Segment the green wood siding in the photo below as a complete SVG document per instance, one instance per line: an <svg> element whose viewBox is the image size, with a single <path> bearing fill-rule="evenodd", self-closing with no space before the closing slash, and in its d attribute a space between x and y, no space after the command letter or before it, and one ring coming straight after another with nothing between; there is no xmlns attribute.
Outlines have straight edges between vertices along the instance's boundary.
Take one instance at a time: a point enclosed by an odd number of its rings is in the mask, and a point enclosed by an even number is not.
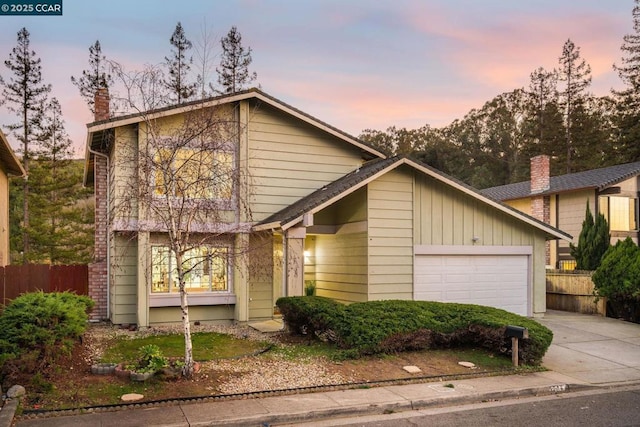
<svg viewBox="0 0 640 427"><path fill-rule="evenodd" d="M303 122L291 118L276 110L264 105L252 106L249 115L248 131L249 145L248 159L249 171L249 191L251 195L251 209L254 221L259 221L317 189L335 180L360 166L362 162L361 155L358 149Z"/></svg>
<svg viewBox="0 0 640 427"><path fill-rule="evenodd" d="M315 241L315 265L316 295L332 298L343 303L367 301L367 237L366 233L343 234L339 233L334 235L317 235Z"/></svg>
<svg viewBox="0 0 640 427"><path fill-rule="evenodd" d="M248 282L249 290L249 319L252 320L269 318L273 318L273 238L267 234L251 235L249 253L240 256L247 257L249 264L249 278ZM243 282L237 286L246 286Z"/></svg>
<svg viewBox="0 0 640 427"><path fill-rule="evenodd" d="M412 299L413 281L413 174L403 169L396 169L369 183L368 188L368 244L369 248L368 261L369 265L368 280L369 285L368 294L368 300L398 299Z"/></svg>
<svg viewBox="0 0 640 427"><path fill-rule="evenodd" d="M203 323L226 324L230 324L234 316L234 305L218 305L216 306L189 306L189 312L190 320L195 321L197 320ZM149 311L150 324L161 324L182 323L180 306L176 307L166 307L150 308Z"/></svg>

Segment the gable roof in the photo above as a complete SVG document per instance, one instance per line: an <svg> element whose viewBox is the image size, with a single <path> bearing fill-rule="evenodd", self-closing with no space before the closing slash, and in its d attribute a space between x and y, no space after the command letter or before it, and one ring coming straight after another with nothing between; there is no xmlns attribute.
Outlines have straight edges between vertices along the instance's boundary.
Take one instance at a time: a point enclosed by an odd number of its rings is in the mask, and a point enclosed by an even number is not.
<svg viewBox="0 0 640 427"><path fill-rule="evenodd" d="M9 175L19 176L23 176L25 172L20 162L13 151L6 137L2 131L0 131L0 162L2 163L3 167Z"/></svg>
<svg viewBox="0 0 640 427"><path fill-rule="evenodd" d="M536 193L536 195L545 195L570 191L585 189L596 189L600 191L610 186L618 183L640 174L640 162L629 163L558 176L550 177L550 189L540 193ZM480 191L485 195L499 201L512 200L531 196L530 185L530 181L521 182L488 188Z"/></svg>
<svg viewBox="0 0 640 427"><path fill-rule="evenodd" d="M251 99L264 103L286 114L301 120L358 148L373 158L383 158L387 156L371 145L304 112L256 88L252 88L244 91L209 98L134 114L127 115L87 124L88 133L87 137L85 161L85 184L93 181L93 171L91 167L94 155L93 151L99 151L104 149L107 132L118 127L143 122L190 111L196 108L205 108Z"/></svg>
<svg viewBox="0 0 640 427"><path fill-rule="evenodd" d="M329 184L317 190L265 219L253 228L257 231L264 230L281 229L285 230L301 222L305 215L316 213L361 188L378 177L402 165L406 165L462 192L542 231L555 238L571 240L570 235L530 216L485 196L472 187L427 165L405 157L394 157L390 158L371 160L352 172Z"/></svg>

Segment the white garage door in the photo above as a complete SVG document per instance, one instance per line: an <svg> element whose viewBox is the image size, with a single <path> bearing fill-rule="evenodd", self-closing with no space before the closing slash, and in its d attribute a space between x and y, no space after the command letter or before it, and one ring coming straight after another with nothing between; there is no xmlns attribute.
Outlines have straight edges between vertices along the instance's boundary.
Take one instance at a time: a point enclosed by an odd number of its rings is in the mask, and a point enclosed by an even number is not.
<svg viewBox="0 0 640 427"><path fill-rule="evenodd" d="M528 315L529 299L529 265L528 256L524 255L416 255L414 266L414 299L447 302L470 303L500 308L521 315Z"/></svg>

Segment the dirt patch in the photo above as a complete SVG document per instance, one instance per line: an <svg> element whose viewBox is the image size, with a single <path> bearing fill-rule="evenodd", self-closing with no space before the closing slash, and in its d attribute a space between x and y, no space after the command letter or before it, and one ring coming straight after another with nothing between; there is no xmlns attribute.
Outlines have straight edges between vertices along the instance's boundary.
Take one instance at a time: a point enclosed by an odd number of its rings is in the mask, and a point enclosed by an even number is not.
<svg viewBox="0 0 640 427"><path fill-rule="evenodd" d="M96 375L91 373L91 365L98 361L102 350L111 344L118 334L130 331L113 333L113 329L94 328L89 330L70 354L62 355L54 366L34 377L16 374L11 382L23 384L27 389L27 395L22 406L27 410L73 408L117 404L121 395L129 393L139 393L145 396L144 401L207 396L329 385L408 379L419 377L452 375L472 373L470 369L459 365L460 357L453 351L423 351L337 362L321 357L287 358L267 352L235 359L220 360L202 363L200 371L191 378L164 379L158 376L141 383L111 375ZM269 335L270 340L282 346L294 345L298 340L286 334ZM478 374L496 369L490 366L479 366L474 372ZM404 370L403 366L417 366L421 372L412 374ZM266 336L253 334L252 338L264 340ZM244 337L248 335L247 331L234 331Z"/></svg>

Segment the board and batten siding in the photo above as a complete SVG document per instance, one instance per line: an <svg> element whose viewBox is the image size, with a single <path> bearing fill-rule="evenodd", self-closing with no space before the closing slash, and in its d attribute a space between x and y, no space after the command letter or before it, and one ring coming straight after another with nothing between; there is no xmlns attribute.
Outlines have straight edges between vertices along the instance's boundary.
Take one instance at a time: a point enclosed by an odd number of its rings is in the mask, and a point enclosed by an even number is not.
<svg viewBox="0 0 640 427"><path fill-rule="evenodd" d="M299 120L288 116L266 105L251 105L248 115L248 164L250 173L248 186L251 197L251 210L254 221L259 221L274 213L327 184L358 168L362 163L361 153L357 148L344 141L323 132Z"/></svg>
<svg viewBox="0 0 640 427"><path fill-rule="evenodd" d="M310 251L314 254L316 289L316 295L330 298L344 303L359 302L367 301L367 232L353 233L339 233L315 236L315 247Z"/></svg>
<svg viewBox="0 0 640 427"><path fill-rule="evenodd" d="M414 183L413 174L404 168L391 171L376 179L368 184L368 241L369 281L368 300L402 299L409 300L413 298L413 215L414 211L413 200Z"/></svg>
<svg viewBox="0 0 640 427"><path fill-rule="evenodd" d="M111 273L112 282L109 290L110 294L110 301L111 321L115 324L137 324L137 243L128 236L115 233L111 241L112 250L111 259Z"/></svg>

